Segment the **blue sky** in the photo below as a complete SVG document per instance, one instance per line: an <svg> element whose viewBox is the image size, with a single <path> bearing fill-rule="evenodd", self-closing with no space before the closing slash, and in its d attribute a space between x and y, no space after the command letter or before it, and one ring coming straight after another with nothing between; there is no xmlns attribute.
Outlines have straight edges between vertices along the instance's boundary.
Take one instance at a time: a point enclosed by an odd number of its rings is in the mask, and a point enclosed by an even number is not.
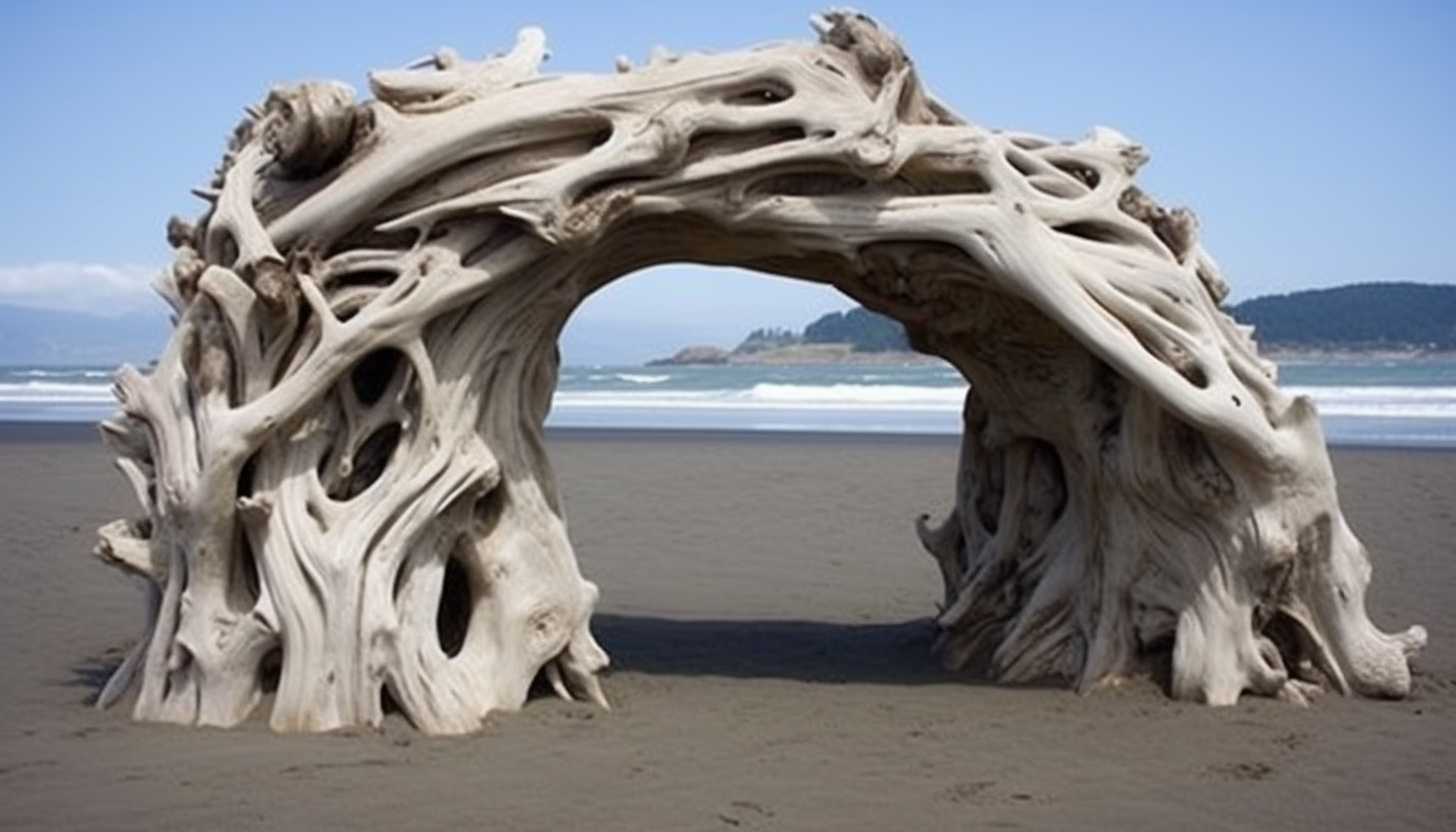
<svg viewBox="0 0 1456 832"><path fill-rule="evenodd" d="M1145 188L1165 203L1191 206L1200 216L1204 240L1234 286L1234 299L1367 280L1456 281L1450 247L1456 228L1456 8L1451 2L1121 2L900 2L860 7L900 34L928 87L961 115L982 125L1076 139L1098 124L1115 127L1148 147L1153 159L1140 175ZM795 2L367 2L109 3L54 0L6 3L0 11L0 183L0 303L105 311L162 308L145 288L146 277L170 259L162 231L168 215L195 216L201 207L187 192L207 179L243 106L262 97L270 84L314 77L340 78L364 92L367 70L400 65L446 44L473 58L508 48L522 25L544 26L552 56L544 70L610 72L617 54L641 61L656 44L678 51L723 51L768 41L813 38L807 19L828 4ZM658 330L729 343L756 325L797 326L849 302L823 288L743 274L674 266L628 277L584 306L578 320L614 333Z"/></svg>

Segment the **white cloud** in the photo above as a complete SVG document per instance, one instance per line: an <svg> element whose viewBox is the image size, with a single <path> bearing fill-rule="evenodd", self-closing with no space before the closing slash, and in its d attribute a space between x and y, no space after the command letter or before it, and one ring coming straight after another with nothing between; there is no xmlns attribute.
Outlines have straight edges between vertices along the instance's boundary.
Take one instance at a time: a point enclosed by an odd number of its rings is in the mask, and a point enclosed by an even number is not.
<svg viewBox="0 0 1456 832"><path fill-rule="evenodd" d="M151 266L90 264L67 262L44 262L39 264L0 266L0 303L30 308L82 312L111 317L139 311L156 311L165 307L164 303L151 287L150 282L161 269Z"/></svg>

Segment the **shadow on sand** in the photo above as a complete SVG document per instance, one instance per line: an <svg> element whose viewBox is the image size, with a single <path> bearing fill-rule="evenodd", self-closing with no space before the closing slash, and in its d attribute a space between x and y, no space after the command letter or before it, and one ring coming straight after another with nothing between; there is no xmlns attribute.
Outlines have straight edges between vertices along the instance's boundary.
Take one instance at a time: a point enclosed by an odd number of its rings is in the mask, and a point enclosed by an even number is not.
<svg viewBox="0 0 1456 832"><path fill-rule="evenodd" d="M902 622L857 624L791 620L701 620L600 613L592 617L594 634L611 656L614 671L681 676L717 676L735 678L773 678L820 683L949 684L986 684L985 676L973 669L955 672L944 669L931 650L936 631L930 618Z"/></svg>
<svg viewBox="0 0 1456 832"><path fill-rule="evenodd" d="M749 679L769 678L828 684L990 684L982 667L952 672L943 668L931 649L936 630L928 617L901 622L859 624L793 620L679 619L642 615L594 614L592 631L611 656L613 671L668 676L709 676ZM88 702L92 703L121 661L120 650L107 655L87 658L72 667L71 684L89 689Z"/></svg>

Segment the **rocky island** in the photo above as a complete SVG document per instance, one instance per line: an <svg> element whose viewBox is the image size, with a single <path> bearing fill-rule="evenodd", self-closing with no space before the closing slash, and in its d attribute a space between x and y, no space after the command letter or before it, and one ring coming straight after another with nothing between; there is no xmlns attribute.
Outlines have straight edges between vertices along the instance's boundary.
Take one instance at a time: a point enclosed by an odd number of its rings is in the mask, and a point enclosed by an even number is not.
<svg viewBox="0 0 1456 832"><path fill-rule="evenodd" d="M694 345L683 348L673 355L648 361L646 366L673 366L795 364L841 363L846 364L882 364L937 363L940 359L913 351L909 346L903 327L892 319L857 306L847 311L828 313L806 326L802 332L779 328L763 328L754 330L732 350L712 345Z"/></svg>

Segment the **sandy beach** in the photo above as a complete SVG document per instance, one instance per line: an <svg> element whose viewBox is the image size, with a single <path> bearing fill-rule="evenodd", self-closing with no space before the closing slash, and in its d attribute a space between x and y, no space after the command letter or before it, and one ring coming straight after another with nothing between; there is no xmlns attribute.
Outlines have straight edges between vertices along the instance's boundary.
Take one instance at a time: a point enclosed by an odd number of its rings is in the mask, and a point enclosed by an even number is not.
<svg viewBox="0 0 1456 832"><path fill-rule="evenodd" d="M604 683L613 711L542 696L469 738L430 739L393 716L383 728L313 736L275 736L259 719L228 732L132 723L125 708L99 712L87 704L140 625L141 598L126 579L90 556L98 524L134 513L132 496L89 426L0 425L0 801L0 829L279 829L722 830L1107 829L1450 830L1456 812L1456 452L1338 449L1333 454L1347 518L1374 556L1371 617L1386 630L1424 623L1431 643L1415 662L1415 693L1405 701L1370 701L1326 695L1308 709L1257 698L1223 710L1171 702L1149 682L1081 696L1057 687L1005 687L941 670L928 653L940 578L911 529L918 513L942 514L951 498L956 446L951 437L556 432L549 441L582 571L603 589L595 630L614 662Z"/></svg>

